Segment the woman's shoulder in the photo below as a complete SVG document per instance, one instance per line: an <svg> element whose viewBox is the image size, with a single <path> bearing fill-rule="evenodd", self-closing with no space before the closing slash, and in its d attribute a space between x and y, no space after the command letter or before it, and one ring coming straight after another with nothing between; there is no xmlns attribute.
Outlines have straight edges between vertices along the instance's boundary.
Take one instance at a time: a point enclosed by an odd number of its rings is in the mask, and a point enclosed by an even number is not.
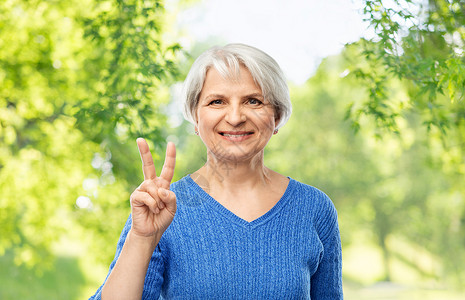
<svg viewBox="0 0 465 300"><path fill-rule="evenodd" d="M337 222L337 213L335 205L327 194L321 190L313 186L291 179L295 190L295 198L300 211L308 211L312 216L312 221L316 229L323 239L331 233L333 229L338 227Z"/></svg>
<svg viewBox="0 0 465 300"><path fill-rule="evenodd" d="M294 197L302 207L309 207L316 217L317 219L324 218L328 218L332 219L336 217L337 219L337 212L334 203L326 193L316 187L290 178L289 188L292 190L293 199Z"/></svg>
<svg viewBox="0 0 465 300"><path fill-rule="evenodd" d="M205 192L201 188L201 187L196 184L189 174L174 182L170 184L170 188L175 194L177 198L178 210L184 206L191 207L197 206L203 203L205 199Z"/></svg>
<svg viewBox="0 0 465 300"><path fill-rule="evenodd" d="M170 188L170 189L174 191L179 190L189 189L190 185L190 175L186 175L176 181L171 183Z"/></svg>
<svg viewBox="0 0 465 300"><path fill-rule="evenodd" d="M329 196L324 192L318 188L314 186L298 181L292 178L290 178L289 188L293 190L297 195L298 196L312 199L314 201L332 202Z"/></svg>

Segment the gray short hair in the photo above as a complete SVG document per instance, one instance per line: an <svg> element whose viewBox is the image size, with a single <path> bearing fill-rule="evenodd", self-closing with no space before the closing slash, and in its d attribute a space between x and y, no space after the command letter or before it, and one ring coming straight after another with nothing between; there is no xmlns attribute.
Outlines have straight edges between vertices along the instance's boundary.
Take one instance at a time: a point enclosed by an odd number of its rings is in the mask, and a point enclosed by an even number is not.
<svg viewBox="0 0 465 300"><path fill-rule="evenodd" d="M285 77L281 69L275 60L270 56L264 52L254 47L242 44L229 44L223 47L215 46L204 52L195 60L184 82L182 95L184 103L184 117L189 121L194 124L196 123L196 112L201 91L203 86L207 71L213 67L225 78L237 76L241 65L248 69L256 83L261 89L264 97L272 104L279 119L276 129L282 127L288 120L292 111L292 107L288 88Z"/></svg>

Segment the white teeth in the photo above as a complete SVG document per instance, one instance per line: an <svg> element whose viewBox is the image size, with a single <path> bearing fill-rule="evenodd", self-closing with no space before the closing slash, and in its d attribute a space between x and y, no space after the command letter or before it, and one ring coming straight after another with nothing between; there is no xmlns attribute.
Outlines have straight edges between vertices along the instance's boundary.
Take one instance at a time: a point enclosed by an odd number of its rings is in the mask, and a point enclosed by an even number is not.
<svg viewBox="0 0 465 300"><path fill-rule="evenodd" d="M242 134L237 135L239 134L228 134L224 133L223 135L229 137L240 137L244 136L249 135L248 133Z"/></svg>

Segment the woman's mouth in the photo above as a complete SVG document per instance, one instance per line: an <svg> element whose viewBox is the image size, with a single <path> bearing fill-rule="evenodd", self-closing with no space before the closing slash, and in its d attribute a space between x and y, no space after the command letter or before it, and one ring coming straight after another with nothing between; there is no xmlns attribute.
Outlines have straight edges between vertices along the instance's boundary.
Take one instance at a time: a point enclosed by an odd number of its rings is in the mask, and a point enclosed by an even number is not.
<svg viewBox="0 0 465 300"><path fill-rule="evenodd" d="M238 134L230 134L224 133L221 135L229 137L236 137L245 136L250 134L252 133Z"/></svg>
<svg viewBox="0 0 465 300"><path fill-rule="evenodd" d="M241 141L246 139L252 135L253 133L254 132L246 131L242 131L234 132L229 131L225 132L219 132L219 134L223 136L225 139L233 141Z"/></svg>

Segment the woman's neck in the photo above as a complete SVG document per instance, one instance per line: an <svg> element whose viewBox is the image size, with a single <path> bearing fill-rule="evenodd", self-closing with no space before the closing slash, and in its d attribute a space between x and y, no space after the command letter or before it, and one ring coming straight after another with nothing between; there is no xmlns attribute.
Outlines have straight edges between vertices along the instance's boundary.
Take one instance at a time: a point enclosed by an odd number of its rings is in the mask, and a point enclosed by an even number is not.
<svg viewBox="0 0 465 300"><path fill-rule="evenodd" d="M263 159L263 152L251 159L244 161L230 161L220 160L208 154L206 164L192 175L192 177L202 188L208 192L213 188L219 188L223 190L237 191L237 189L251 188L257 185L265 185L269 183L271 170L264 166Z"/></svg>

